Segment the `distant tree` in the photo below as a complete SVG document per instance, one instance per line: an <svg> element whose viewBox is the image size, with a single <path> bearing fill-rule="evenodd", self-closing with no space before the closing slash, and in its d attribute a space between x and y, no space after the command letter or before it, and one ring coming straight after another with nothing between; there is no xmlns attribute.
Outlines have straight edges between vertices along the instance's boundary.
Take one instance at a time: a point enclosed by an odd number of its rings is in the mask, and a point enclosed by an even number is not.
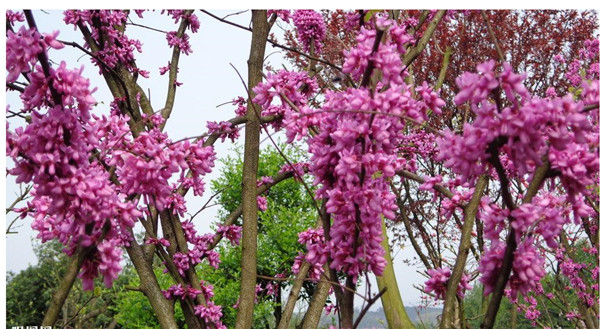
<svg viewBox="0 0 600 329"><path fill-rule="evenodd" d="M17 273L9 272L7 276L6 294L7 325L11 326L24 325L40 325L47 310L52 296L65 272L69 260L63 251L60 243L55 241L47 243L35 245L34 250L39 262ZM116 282L112 289L103 288L100 284L93 291L83 292L80 282L75 284L62 308L57 324L61 326L70 326L76 328L104 328L116 325L116 320L113 325L115 313L112 309L116 290L123 286L130 279L131 271L124 271Z"/></svg>
<svg viewBox="0 0 600 329"><path fill-rule="evenodd" d="M303 247L298 241L298 234L315 224L317 215L310 195L299 181L287 180L272 187L268 192L260 197L265 199L261 203L267 207L259 212L258 229L258 275L256 305L253 328L268 328L278 324L282 310L282 296L291 282L284 280L275 280L276 275L286 278L293 274L289 271ZM219 305L223 305L223 323L229 326L235 323L236 306L240 287L240 275L241 247L235 244L220 244L217 250L221 255L221 262L216 270L208 265L197 268L199 277L211 283L215 289L215 300ZM236 210L241 199L242 171L243 162L240 149L236 149L236 156L230 156L222 159L224 166L218 179L212 182L212 190L218 192L216 199L221 206L220 213L221 224L228 215ZM258 170L259 180L267 178L262 184L267 184L269 177L275 177L288 160L294 163L302 162L303 158L300 151L284 145L278 150L270 145L261 151ZM309 298L315 283L306 281L301 297ZM310 181L306 185L312 188Z"/></svg>

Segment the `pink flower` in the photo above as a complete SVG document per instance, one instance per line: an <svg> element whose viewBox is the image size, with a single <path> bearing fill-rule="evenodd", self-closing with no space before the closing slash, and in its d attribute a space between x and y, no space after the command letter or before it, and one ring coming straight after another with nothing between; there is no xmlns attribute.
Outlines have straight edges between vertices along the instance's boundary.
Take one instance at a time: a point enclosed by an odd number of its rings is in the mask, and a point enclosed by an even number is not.
<svg viewBox="0 0 600 329"><path fill-rule="evenodd" d="M313 10L295 10L292 16L293 21L296 28L298 37L306 52L310 51L310 44L312 39L314 47L316 53L320 52L322 48L326 29L322 15Z"/></svg>
<svg viewBox="0 0 600 329"><path fill-rule="evenodd" d="M268 10L267 12L267 16L270 17L272 16L270 15L276 15L277 17L278 18L287 23L289 23L289 20L291 15L290 10Z"/></svg>
<svg viewBox="0 0 600 329"><path fill-rule="evenodd" d="M218 226L217 233L221 233L222 234L230 241L232 245L239 245L242 233L242 227L234 225L226 226L218 224Z"/></svg>
<svg viewBox="0 0 600 329"><path fill-rule="evenodd" d="M257 196L257 202L259 211L261 211L263 212L267 210L267 198L263 196Z"/></svg>
<svg viewBox="0 0 600 329"><path fill-rule="evenodd" d="M222 316L221 306L215 305L212 301L208 301L206 306L202 305L198 305L194 307L194 313L209 322L215 323L220 322L220 319Z"/></svg>
<svg viewBox="0 0 600 329"><path fill-rule="evenodd" d="M43 51L42 45L40 41L41 37L37 31L33 29L27 29L22 25L18 32L7 31L6 50L6 68L9 72L9 73L6 79L9 84L16 81L20 74L32 71L32 67L37 61L37 55Z"/></svg>

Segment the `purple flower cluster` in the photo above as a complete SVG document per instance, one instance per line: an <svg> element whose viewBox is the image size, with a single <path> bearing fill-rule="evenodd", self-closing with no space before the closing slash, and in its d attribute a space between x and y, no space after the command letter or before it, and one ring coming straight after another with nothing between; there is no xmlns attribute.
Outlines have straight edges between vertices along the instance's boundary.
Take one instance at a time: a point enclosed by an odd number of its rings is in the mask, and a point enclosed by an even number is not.
<svg viewBox="0 0 600 329"><path fill-rule="evenodd" d="M287 23L289 23L289 20L291 16L291 14L290 10L267 10L267 16L270 17L272 16L270 15L276 15L277 17L278 18Z"/></svg>
<svg viewBox="0 0 600 329"><path fill-rule="evenodd" d="M234 126L228 121L214 122L216 121L208 121L207 124L208 133L213 134L220 135L221 142L224 142L226 138L230 138L232 143L240 137L240 129Z"/></svg>
<svg viewBox="0 0 600 329"><path fill-rule="evenodd" d="M182 37L178 37L176 31L169 31L166 36L167 42L170 47L177 47L186 55L188 55L193 52L189 43L189 37L187 34L183 34Z"/></svg>
<svg viewBox="0 0 600 329"><path fill-rule="evenodd" d="M242 227L235 225L231 225L227 226L218 224L218 226L217 233L221 233L226 238L230 241L232 245L239 245L242 234L241 235L242 229Z"/></svg>
<svg viewBox="0 0 600 329"><path fill-rule="evenodd" d="M118 10L68 10L64 12L64 19L65 23L72 25L76 28L81 24L89 29L92 37L101 49L95 53L102 61L110 67L114 68L118 65L122 65L132 73L136 73L146 78L150 76L148 71L138 69L135 64L135 59L134 52L142 53L142 45L139 40L131 39L126 35L120 27L124 26L127 22L128 14L126 11ZM94 59L92 60L100 69L101 74L107 70L101 63Z"/></svg>
<svg viewBox="0 0 600 329"><path fill-rule="evenodd" d="M451 275L451 270L446 267L441 268L437 268L429 269L427 272L430 277L430 279L425 282L424 292L429 293L433 292L435 294L435 298L439 300L444 300L446 296L447 285ZM473 288L468 283L469 278L467 274L463 274L460 282L458 288L457 294L460 298L464 298L464 292Z"/></svg>
<svg viewBox="0 0 600 329"><path fill-rule="evenodd" d="M172 143L166 134L161 132L157 126L149 131L142 132L132 141L126 142L126 148L115 150L108 164L117 168L116 173L121 183L122 192L129 194L136 193L143 196L147 204L155 205L157 209L162 210L168 207L173 207L172 194L175 193L168 180L176 173L180 173L180 182L186 180L184 171L189 169L194 175L190 183L196 195L201 195L205 189L201 177L212 170L215 156L212 147L202 147L202 142L192 143L188 140L176 143ZM159 114L154 115L160 119Z"/></svg>
<svg viewBox="0 0 600 329"><path fill-rule="evenodd" d="M447 130L437 141L440 149L437 159L441 160L467 183L471 183L476 176L486 173L492 174L489 147L497 147L499 154L499 159L509 177L525 183L530 179L537 165L541 165L546 155L552 169L557 171L566 193L558 191L546 192L534 198L531 203L521 205L511 211L498 207L486 198L482 199L479 215L484 223L484 237L491 242L482 256L479 268L486 295L492 291L503 259L506 246L501 236L508 226L507 221L516 234L517 246L514 255L513 274L510 278L511 293L525 295L536 288L544 274L544 260L540 255L538 239L543 238L549 248L558 248L557 236L571 220L570 213L575 223L581 217L590 216L593 212L582 200L582 196L591 194L585 186L594 185L593 177L597 177L600 162L597 155L598 149L597 110L587 114L584 110L585 103L577 100L571 95L544 99L532 98L522 83L527 76L514 73L509 64L503 63L501 72L496 74L494 61L488 61L477 66L478 73L463 73L456 81L460 89L454 100L458 106L469 101L471 110L476 116L473 122L464 124L461 136ZM597 83L584 81L581 99L589 103L598 102ZM491 102L492 94L500 90L504 92L506 99L503 105L497 96ZM492 146L492 142L501 144Z"/></svg>
<svg viewBox="0 0 600 329"><path fill-rule="evenodd" d="M353 79L358 80L364 73L370 61L376 68L382 71L382 83L386 84L393 80L397 84L401 84L407 73L400 74L403 70L402 60L400 56L405 53L405 46L411 43L413 40L412 36L406 32L405 27L401 27L395 22L382 17L377 19L377 27L388 31L390 37L390 41L379 46L378 51L373 53L373 48L376 37L376 33L375 29L369 29L362 27L356 38L357 46L347 51L344 51L345 61L343 65L343 72L351 75ZM433 109L437 111L438 107L443 105L441 100L434 100L437 95L432 95L431 99L426 101L426 104L438 104ZM432 91L422 90L426 93L431 93Z"/></svg>
<svg viewBox="0 0 600 329"><path fill-rule="evenodd" d="M218 329L225 329L226 327L222 324L220 320L222 316L222 306L216 305L211 301L209 301L206 306L202 305L198 305L194 307L194 313L204 319L208 323L212 324Z"/></svg>
<svg viewBox="0 0 600 329"><path fill-rule="evenodd" d="M109 121L105 118L91 117L90 111L95 103L89 85L89 81L81 76L82 70L68 70L64 61L56 68L51 68L47 78L39 65L35 66L37 55L47 47L60 48L55 42L56 33L42 38L38 32L21 28L23 34L21 42L10 42L14 35L9 34L7 46L7 62L10 76L16 79L21 72L28 72L30 83L22 94L24 110L31 113L31 122L26 126L7 133L7 153L15 161L15 167L9 170L10 174L17 176L17 182L33 183L32 197L22 215L30 214L34 219L31 227L39 232L38 237L45 242L55 238L64 245L66 254L72 255L78 246L92 248L88 257L84 261L80 275L85 289L93 288L93 279L102 274L106 285L110 286L120 270L121 253L120 246L127 245L131 238L129 230L142 214L134 201L127 201L121 189L110 181L109 173L103 168L98 157L91 156L93 150L105 151L107 146L117 143L106 141L112 137L106 130L114 126L116 133L120 130L119 118ZM49 92L51 87L59 97L60 103L56 104L57 99ZM21 52L20 57L9 55Z"/></svg>
<svg viewBox="0 0 600 329"><path fill-rule="evenodd" d="M323 16L314 10L295 10L291 17L297 30L298 37L303 46L305 52L310 51L311 40L314 45L314 49L316 53L320 53L322 49L326 32L326 27L324 21Z"/></svg>
<svg viewBox="0 0 600 329"><path fill-rule="evenodd" d="M317 82L313 79L308 77L307 72L293 72L282 70L274 74L268 73L265 81L256 86L253 90L256 94L253 100L257 104L263 106L262 115L279 115L283 117L283 121L277 121L272 124L275 129L279 129L283 125L286 129L286 134L288 143L303 138L308 132L308 127L317 124L318 118L312 114L313 110L307 106L309 97L315 94L317 87ZM281 99L281 105L273 104L276 98Z"/></svg>

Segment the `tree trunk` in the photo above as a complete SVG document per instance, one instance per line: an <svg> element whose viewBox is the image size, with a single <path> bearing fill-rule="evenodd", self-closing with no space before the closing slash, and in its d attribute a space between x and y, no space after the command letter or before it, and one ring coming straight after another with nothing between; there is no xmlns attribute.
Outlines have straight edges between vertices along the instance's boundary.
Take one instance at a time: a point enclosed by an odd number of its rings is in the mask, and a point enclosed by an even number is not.
<svg viewBox="0 0 600 329"><path fill-rule="evenodd" d="M162 328L177 328L177 325L174 316L173 304L168 301L163 295L156 277L154 274L151 263L148 263L145 257L141 246L134 241L132 241L126 249L136 270L140 279L140 288L148 299L159 323Z"/></svg>
<svg viewBox="0 0 600 329"><path fill-rule="evenodd" d="M252 40L250 54L248 62L248 84L249 92L247 120L245 132L245 141L242 186L242 214L243 218L242 237L241 289L240 290L239 307L236 319L235 329L249 328L252 324L254 304L257 268L257 207L256 192L260 135L260 107L252 102L254 95L253 88L261 82L264 56L269 27L265 10L252 10Z"/></svg>
<svg viewBox="0 0 600 329"><path fill-rule="evenodd" d="M83 262L90 249L88 248L83 248L79 247L71 258L65 274L59 286L53 295L48 309L42 322L42 326L54 326L65 302L81 268Z"/></svg>
<svg viewBox="0 0 600 329"><path fill-rule="evenodd" d="M305 278L307 274L310 267L310 264L304 261L301 266L299 271L295 279L289 295L284 309L282 315L281 320L278 324L277 329L287 329L291 320L296 303Z"/></svg>
<svg viewBox="0 0 600 329"><path fill-rule="evenodd" d="M317 329L322 313L324 306L328 296L331 284L323 278L318 283L316 287L315 291L312 296L310 305L306 313L302 322L302 329ZM324 269L324 273L328 273L328 266L329 265L325 264Z"/></svg>
<svg viewBox="0 0 600 329"><path fill-rule="evenodd" d="M387 289L385 293L381 296L381 300L383 307L387 323L389 329L409 329L414 328L414 326L405 310L399 289L397 283L392 261L391 256L388 238L386 230L385 219L382 219L382 244L385 253L384 257L386 261L386 265L382 276L377 276L376 279L379 291Z"/></svg>

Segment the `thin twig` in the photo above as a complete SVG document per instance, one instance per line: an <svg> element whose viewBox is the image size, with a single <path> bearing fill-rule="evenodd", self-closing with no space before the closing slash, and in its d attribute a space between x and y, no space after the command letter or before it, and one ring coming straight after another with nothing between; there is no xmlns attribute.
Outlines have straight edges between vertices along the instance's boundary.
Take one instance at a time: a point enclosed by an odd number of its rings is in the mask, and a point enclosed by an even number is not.
<svg viewBox="0 0 600 329"><path fill-rule="evenodd" d="M368 299L366 307L363 308L357 318L353 326L353 329L357 329L359 324L368 311L371 306L387 291L387 287L384 287L379 293L372 298Z"/></svg>
<svg viewBox="0 0 600 329"><path fill-rule="evenodd" d="M192 222L195 217L201 212L207 208L211 206L208 206L208 205L212 200L214 198L225 190L225 188L224 188L217 191L212 195L211 195L205 204L192 216L191 217L189 221Z"/></svg>
<svg viewBox="0 0 600 329"><path fill-rule="evenodd" d="M498 55L500 61L504 62L505 61L505 57L504 53L501 48L499 43L491 26L490 22L486 13L485 10L480 10L481 14L485 21L488 32L493 42Z"/></svg>

